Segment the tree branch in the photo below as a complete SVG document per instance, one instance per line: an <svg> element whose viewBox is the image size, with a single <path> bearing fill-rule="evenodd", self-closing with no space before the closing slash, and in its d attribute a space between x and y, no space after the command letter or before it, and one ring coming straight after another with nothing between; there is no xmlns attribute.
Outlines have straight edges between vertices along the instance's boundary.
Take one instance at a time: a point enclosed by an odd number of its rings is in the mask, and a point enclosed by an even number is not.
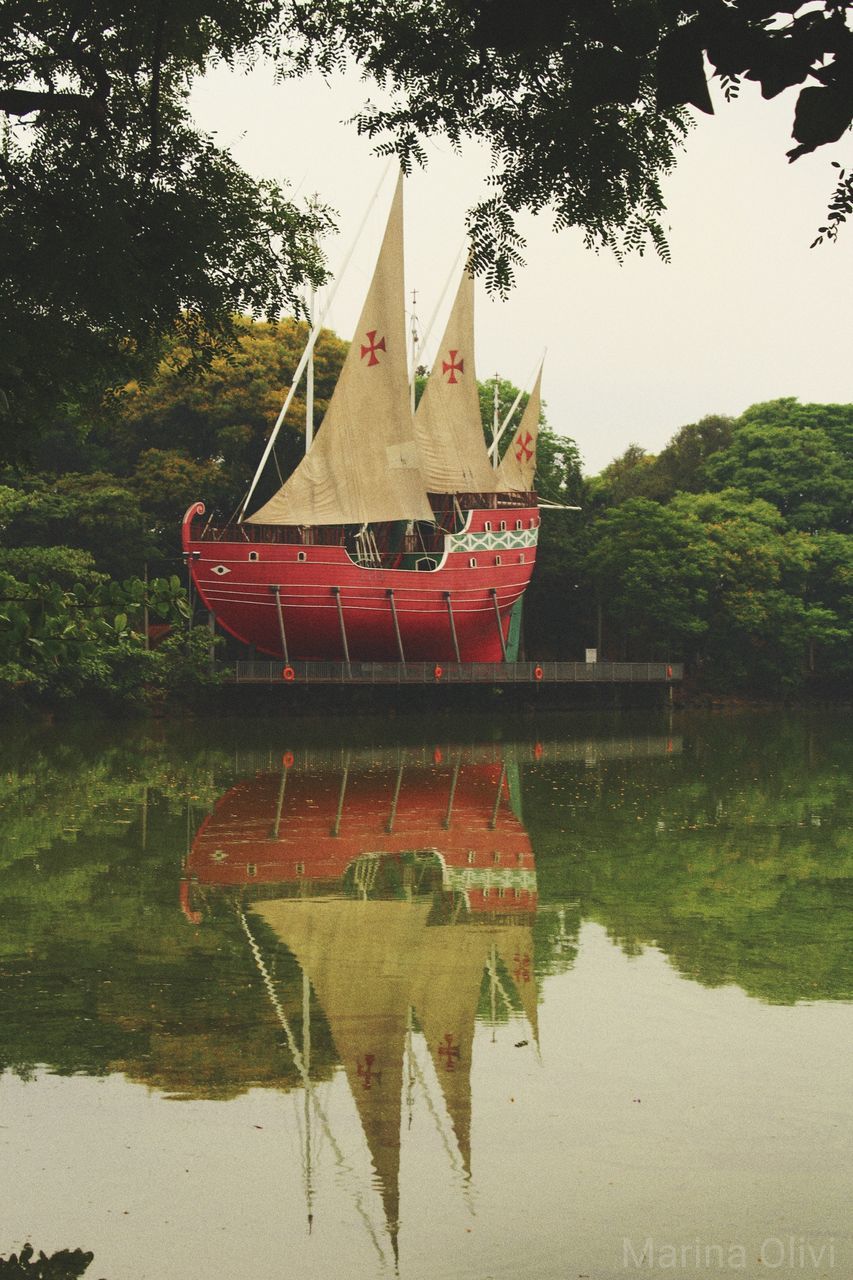
<svg viewBox="0 0 853 1280"><path fill-rule="evenodd" d="M105 117L106 105L103 97L76 93L54 93L50 91L36 91L17 88L13 89L0 89L0 111L7 115L24 116L34 112L45 113L67 112L78 115L82 119L88 119L94 122L101 122Z"/></svg>

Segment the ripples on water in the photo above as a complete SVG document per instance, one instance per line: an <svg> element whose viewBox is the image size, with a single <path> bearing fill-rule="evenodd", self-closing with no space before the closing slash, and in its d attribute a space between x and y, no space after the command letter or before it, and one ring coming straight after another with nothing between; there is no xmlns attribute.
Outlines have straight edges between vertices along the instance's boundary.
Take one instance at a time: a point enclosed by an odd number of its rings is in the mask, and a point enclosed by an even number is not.
<svg viewBox="0 0 853 1280"><path fill-rule="evenodd" d="M631 1273L850 1276L850 1053L853 992L849 741L840 720L746 714L730 718L577 720L496 727L330 727L322 734L264 723L34 734L4 748L0 784L0 1204L0 1258L23 1246L93 1250L91 1276L124 1277L424 1277L615 1277Z"/></svg>

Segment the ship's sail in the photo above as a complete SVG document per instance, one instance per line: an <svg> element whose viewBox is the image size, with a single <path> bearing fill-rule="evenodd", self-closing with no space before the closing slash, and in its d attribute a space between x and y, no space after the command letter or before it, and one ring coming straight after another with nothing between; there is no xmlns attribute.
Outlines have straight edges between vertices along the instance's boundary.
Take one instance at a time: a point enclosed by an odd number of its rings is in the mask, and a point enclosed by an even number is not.
<svg viewBox="0 0 853 1280"><path fill-rule="evenodd" d="M433 518L415 440L409 397L404 300L402 176L397 186L377 265L361 317L324 419L312 447L279 491L248 519L249 523L288 525L336 525Z"/></svg>
<svg viewBox="0 0 853 1280"><path fill-rule="evenodd" d="M541 403L541 384L542 370L541 365L537 377L519 426L497 469L497 487L501 492L512 491L529 492L533 491L536 466L536 454Z"/></svg>
<svg viewBox="0 0 853 1280"><path fill-rule="evenodd" d="M489 933L482 926L458 925L434 926L424 930L413 984L412 1001L427 1044L448 1110L466 1174L470 1174L471 1087L470 1081L475 1024L480 992L488 957Z"/></svg>
<svg viewBox="0 0 853 1280"><path fill-rule="evenodd" d="M337 900L272 901L258 904L255 909L292 953L312 984L325 1015L355 1102L381 1188L386 1219L393 1238L396 1234L399 1206L400 1133L402 1113L403 1063L412 985L420 940L430 909L430 902L366 901Z"/></svg>
<svg viewBox="0 0 853 1280"><path fill-rule="evenodd" d="M501 487L488 455L483 434L474 359L474 278L465 269L435 362L415 414L415 433L427 490L436 493L493 493Z"/></svg>

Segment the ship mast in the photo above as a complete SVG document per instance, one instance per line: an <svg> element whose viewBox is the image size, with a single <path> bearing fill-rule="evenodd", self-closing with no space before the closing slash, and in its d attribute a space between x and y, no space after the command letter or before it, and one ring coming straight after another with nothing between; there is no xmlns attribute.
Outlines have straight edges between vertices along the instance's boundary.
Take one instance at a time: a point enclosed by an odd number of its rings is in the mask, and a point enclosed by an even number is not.
<svg viewBox="0 0 853 1280"><path fill-rule="evenodd" d="M416 309L417 297L417 290L412 290L411 328L411 362L410 401L411 411L414 416L416 404L416 392L417 360L419 348L418 318Z"/></svg>

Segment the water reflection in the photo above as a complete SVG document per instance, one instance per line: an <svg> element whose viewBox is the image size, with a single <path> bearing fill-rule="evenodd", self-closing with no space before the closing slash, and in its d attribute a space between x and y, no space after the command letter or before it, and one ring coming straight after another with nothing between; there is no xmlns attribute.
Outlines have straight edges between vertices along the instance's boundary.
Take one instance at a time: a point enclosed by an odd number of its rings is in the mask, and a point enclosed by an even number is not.
<svg viewBox="0 0 853 1280"><path fill-rule="evenodd" d="M491 1022L523 1010L532 1042L538 1035L532 923L538 899L531 841L512 803L520 804L518 765L499 751L471 748L452 752L448 761L437 748L428 767L419 752L399 753L394 768L383 757L345 755L339 767L317 772L315 759L302 766L288 751L277 773L260 773L225 792L194 837L181 884L181 907L191 924L200 924L214 895L227 896L234 906L311 1106L306 1112L304 1156L309 1219L312 1214L312 1117L326 1130L328 1123L311 1087L311 992L333 1043L356 1106L382 1196L387 1227L395 1252L398 1227L401 1135L405 1110L410 1128L416 1099L426 1106L442 1134L450 1164L467 1179L471 1168L471 1071L476 1019L483 995ZM283 945L299 965L304 985L300 1037L280 1001L273 975L275 944ZM420 1031L433 1072L427 1074L416 1052L415 1035ZM431 1097L433 1079L441 1097Z"/></svg>
<svg viewBox="0 0 853 1280"><path fill-rule="evenodd" d="M0 1102L12 1098L0 1124L0 1193L14 1208L0 1254L79 1241L96 1252L100 1274L144 1275L147 1245L110 1255L117 1236L92 1213L41 1187L57 1149L69 1148L66 1179L113 1167L125 1190L112 1208L122 1218L138 1181L140 1228L150 1240L175 1216L171 1247L188 1273L224 1214L237 1273L277 1231L305 1277L334 1274L326 1248L350 1255L352 1276L372 1277L403 1248L404 1275L443 1274L565 1277L572 1269L609 1278L623 1273L619 1240L715 1239L741 1221L760 1239L819 1226L841 1248L840 1219L824 1212L846 1160L838 1119L850 1088L839 1032L853 993L853 846L848 742L837 727L794 719L745 717L584 734L521 730L502 743L457 737L328 745L275 724L94 736L67 731L0 744ZM155 1213L147 1202L172 1142L179 1147ZM183 1231L199 1212L208 1224L190 1248ZM117 1108L113 1131L98 1126L107 1095ZM785 1169L786 1186L760 1183L771 1168ZM252 1273L278 1275L281 1261L267 1257ZM50 1240L43 1224L62 1212L62 1234ZM100 1185L79 1203L98 1204L112 1193ZM132 1169L125 1134L139 1123Z"/></svg>

